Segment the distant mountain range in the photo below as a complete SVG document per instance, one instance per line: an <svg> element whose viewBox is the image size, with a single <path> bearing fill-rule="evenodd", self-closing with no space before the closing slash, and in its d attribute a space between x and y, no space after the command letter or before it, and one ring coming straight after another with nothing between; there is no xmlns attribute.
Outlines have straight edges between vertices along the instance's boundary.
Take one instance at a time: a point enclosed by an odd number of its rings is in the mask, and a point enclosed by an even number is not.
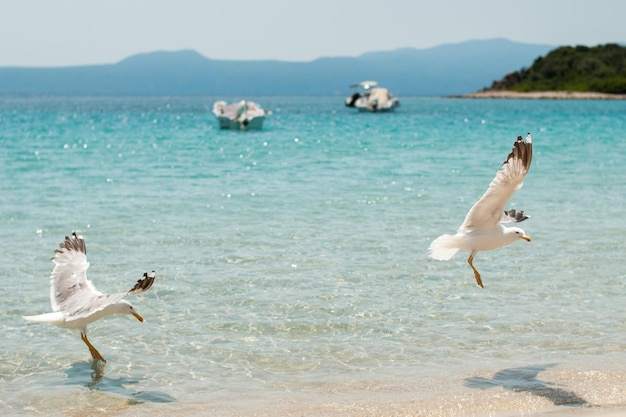
<svg viewBox="0 0 626 417"><path fill-rule="evenodd" d="M414 95L430 96L463 94L481 89L510 72L529 67L535 59L554 49L554 45L525 44L503 39L476 40L424 49L406 48L389 51L371 52L355 57L320 58L309 62L212 60L190 50L171 52L154 52L135 55L114 64L48 68L0 67L0 94L89 95L205 95L242 96L269 95L348 95L350 84L366 80L375 80L399 96Z"/></svg>

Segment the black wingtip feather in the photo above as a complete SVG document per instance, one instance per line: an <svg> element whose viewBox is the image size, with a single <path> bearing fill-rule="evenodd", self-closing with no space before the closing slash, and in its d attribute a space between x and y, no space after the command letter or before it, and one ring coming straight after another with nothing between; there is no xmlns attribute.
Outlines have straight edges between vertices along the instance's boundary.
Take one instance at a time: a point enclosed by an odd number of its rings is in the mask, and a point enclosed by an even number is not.
<svg viewBox="0 0 626 417"><path fill-rule="evenodd" d="M532 160L532 142L528 142L523 139L522 136L518 136L513 148L511 152L508 156L504 164L508 163L512 159L520 159L526 171L528 171L530 167Z"/></svg>
<svg viewBox="0 0 626 417"><path fill-rule="evenodd" d="M507 211L505 210L504 212L505 216L509 218L509 219L512 223L516 223L521 222L529 218L529 216L525 215L523 210L517 211L514 209L512 209Z"/></svg>
<svg viewBox="0 0 626 417"><path fill-rule="evenodd" d="M150 274L144 273L143 277L137 281L135 285L128 293L129 295L141 293L149 289L153 285L155 278L155 271L152 271Z"/></svg>
<svg viewBox="0 0 626 417"><path fill-rule="evenodd" d="M83 237L76 234L76 232L72 232L72 237L66 236L64 241L59 244L60 249L56 249L54 253L63 253L63 249L70 251L83 252L86 256L86 246Z"/></svg>

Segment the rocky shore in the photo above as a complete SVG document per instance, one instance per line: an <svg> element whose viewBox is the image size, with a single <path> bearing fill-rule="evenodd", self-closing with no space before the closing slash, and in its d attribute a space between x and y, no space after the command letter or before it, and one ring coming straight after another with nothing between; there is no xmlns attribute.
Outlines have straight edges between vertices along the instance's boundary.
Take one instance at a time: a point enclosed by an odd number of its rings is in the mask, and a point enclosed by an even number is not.
<svg viewBox="0 0 626 417"><path fill-rule="evenodd" d="M626 94L611 94L596 92L580 92L558 91L546 91L524 92L520 92L500 90L482 90L477 92L463 95L451 96L455 98L474 98L497 99L545 99L568 100L626 100Z"/></svg>

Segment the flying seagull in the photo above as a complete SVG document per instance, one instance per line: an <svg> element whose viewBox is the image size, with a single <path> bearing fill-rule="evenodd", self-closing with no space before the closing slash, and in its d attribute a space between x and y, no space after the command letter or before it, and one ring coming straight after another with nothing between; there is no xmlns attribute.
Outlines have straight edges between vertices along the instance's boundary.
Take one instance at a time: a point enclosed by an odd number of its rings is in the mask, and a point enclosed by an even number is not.
<svg viewBox="0 0 626 417"><path fill-rule="evenodd" d="M60 249L56 249L52 261L54 265L50 281L50 299L53 312L32 316L24 316L25 320L50 323L62 328L79 329L81 333L81 338L88 348L94 360L106 361L98 351L87 338L86 325L110 314L131 314L143 323L143 318L130 303L123 299L128 295L138 294L150 289L156 276L154 271L150 274L145 273L132 289L126 292L107 295L98 291L93 284L86 276L86 272L89 266L86 255L86 247L83 237L73 233L71 238L66 236L64 241L60 243Z"/></svg>
<svg viewBox="0 0 626 417"><path fill-rule="evenodd" d="M433 241L429 248L429 257L439 260L449 260L460 248L471 253L467 261L473 270L477 284L483 287L480 274L473 265L473 260L477 253L481 251L491 250L508 245L520 239L530 242L531 238L519 227L506 227L502 224L522 222L528 218L523 211L512 210L504 211L505 205L515 192L521 188L526 175L530 167L532 158L532 139L529 132L525 141L519 136L501 169L497 171L487 190L480 199L469 211L463 223L455 235L444 234Z"/></svg>

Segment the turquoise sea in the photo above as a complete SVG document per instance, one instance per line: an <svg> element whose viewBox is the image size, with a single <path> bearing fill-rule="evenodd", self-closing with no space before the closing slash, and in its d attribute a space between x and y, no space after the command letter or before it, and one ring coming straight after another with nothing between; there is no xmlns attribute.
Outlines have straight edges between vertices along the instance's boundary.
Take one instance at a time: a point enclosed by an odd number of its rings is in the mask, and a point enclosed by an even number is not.
<svg viewBox="0 0 626 417"><path fill-rule="evenodd" d="M252 97L272 112L259 132L220 131L210 109L217 97L0 97L0 278L0 414L22 416L515 416L567 411L577 414L626 406L626 101L486 100L403 97L397 113L359 114L343 106L343 97ZM437 235L454 232L508 155L517 136L533 135L534 160L524 186L508 205L532 216L521 225L534 240L479 254L475 261L486 288L479 288L462 252L446 263L427 258L427 246ZM72 230L86 237L90 278L102 292L125 292L147 271L156 270L157 278L149 292L128 298L147 321L141 323L129 316L110 316L89 326L90 339L109 362L95 368L78 332L23 320L21 316L50 312L49 281L53 251Z"/></svg>

